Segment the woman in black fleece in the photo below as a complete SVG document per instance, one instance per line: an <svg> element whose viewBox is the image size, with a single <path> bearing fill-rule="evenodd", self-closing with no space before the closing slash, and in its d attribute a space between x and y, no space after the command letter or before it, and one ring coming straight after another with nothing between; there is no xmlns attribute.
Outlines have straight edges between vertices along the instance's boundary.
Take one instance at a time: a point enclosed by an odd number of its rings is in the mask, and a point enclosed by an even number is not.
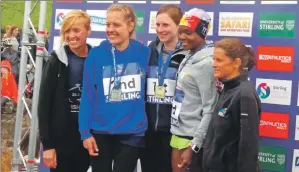
<svg viewBox="0 0 299 172"><path fill-rule="evenodd" d="M228 38L220 41L215 44L213 68L215 77L224 84L224 86L215 109L214 110L213 115L207 134L204 146L204 158L203 162L204 166L204 172L259 172L258 161L258 145L259 135L258 133L259 119L261 111L261 104L255 89L248 80L247 73L252 69L255 64L255 55L251 48L246 47L240 39L232 38Z"/></svg>

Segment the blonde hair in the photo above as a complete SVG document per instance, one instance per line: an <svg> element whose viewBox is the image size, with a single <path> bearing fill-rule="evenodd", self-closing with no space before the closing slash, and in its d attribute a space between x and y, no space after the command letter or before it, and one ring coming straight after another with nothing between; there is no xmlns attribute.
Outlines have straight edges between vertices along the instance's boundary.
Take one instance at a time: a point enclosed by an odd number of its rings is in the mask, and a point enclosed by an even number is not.
<svg viewBox="0 0 299 172"><path fill-rule="evenodd" d="M115 11L122 12L124 16L124 19L128 22L132 22L134 24L133 29L130 33L130 37L133 38L135 37L134 32L136 25L136 18L133 8L128 5L124 4L113 4L107 9L107 13L112 12L110 11Z"/></svg>
<svg viewBox="0 0 299 172"><path fill-rule="evenodd" d="M64 38L65 36L65 32L72 26L76 23L84 24L86 29L88 30L90 29L90 25L91 21L90 17L86 12L78 10L74 10L69 12L68 12L64 18L62 24L61 30L60 31L61 43L63 43L65 42Z"/></svg>

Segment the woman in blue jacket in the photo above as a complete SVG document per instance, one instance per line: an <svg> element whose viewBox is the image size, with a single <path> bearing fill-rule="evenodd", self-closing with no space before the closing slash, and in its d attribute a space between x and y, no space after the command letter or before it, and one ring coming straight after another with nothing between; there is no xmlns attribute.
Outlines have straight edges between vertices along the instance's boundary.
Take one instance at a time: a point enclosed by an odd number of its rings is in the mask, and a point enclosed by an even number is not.
<svg viewBox="0 0 299 172"><path fill-rule="evenodd" d="M101 43L101 45L91 50L88 59L85 64L83 86L79 117L79 128L81 137L84 141L84 146L92 157L92 170L95 172L112 172L112 160L113 162L113 172L133 172L137 162L139 148L143 146L143 138L148 124L145 109L144 95L145 91L145 73L148 63L150 53L150 49L137 41L130 39L131 35L133 34L136 23L136 18L133 9L126 5L115 4L107 9L106 30L108 40Z"/></svg>
<svg viewBox="0 0 299 172"><path fill-rule="evenodd" d="M143 172L172 172L171 161L171 148L169 143L171 138L170 127L170 121L172 106L172 101L175 93L176 73L179 65L187 53L183 48L178 38L178 26L183 14L182 10L177 5L165 5L158 10L156 18L156 25L157 39L150 44L151 54L148 73L147 76L147 87L146 98L147 102L146 107L146 111L149 123L148 131L146 133L146 148L141 151L141 163ZM160 97L156 94L158 86L163 86L165 94Z"/></svg>

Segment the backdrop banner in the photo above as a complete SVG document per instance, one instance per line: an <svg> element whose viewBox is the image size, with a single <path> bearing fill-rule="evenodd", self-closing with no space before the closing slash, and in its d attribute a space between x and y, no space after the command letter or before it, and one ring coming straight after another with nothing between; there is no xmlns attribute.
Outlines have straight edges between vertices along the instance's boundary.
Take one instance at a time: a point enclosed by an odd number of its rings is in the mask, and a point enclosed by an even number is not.
<svg viewBox="0 0 299 172"><path fill-rule="evenodd" d="M298 94L299 80L298 52L299 46L299 29L298 24L299 4L298 0L151 0L128 0L124 1L112 0L56 0L53 5L53 13L50 45L49 49L54 50L58 48L60 40L59 31L64 16L70 11L75 9L84 10L90 15L92 32L87 42L97 47L101 41L106 39L105 29L106 15L106 9L113 3L124 3L129 4L134 8L137 18L136 35L138 40L147 45L156 38L155 29L155 20L157 11L163 4L177 4L185 11L195 7L203 9L209 13L212 19L211 25L207 40L216 41L226 37L236 37L242 40L247 46L251 46L255 51L257 55L257 64L250 74L250 80L255 87L258 94L263 104L263 111L261 115L260 126L260 150L259 154L260 168L264 171L289 172L299 172L299 98ZM44 168L41 162L41 172L46 172L49 170ZM141 172L139 168L137 171Z"/></svg>

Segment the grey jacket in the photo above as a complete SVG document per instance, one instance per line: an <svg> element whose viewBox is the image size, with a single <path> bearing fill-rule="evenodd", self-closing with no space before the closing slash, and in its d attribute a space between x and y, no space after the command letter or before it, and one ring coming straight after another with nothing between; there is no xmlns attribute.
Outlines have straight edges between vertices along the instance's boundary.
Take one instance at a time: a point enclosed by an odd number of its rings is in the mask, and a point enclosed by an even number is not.
<svg viewBox="0 0 299 172"><path fill-rule="evenodd" d="M214 74L212 66L213 59L212 58L214 49L212 44L207 44L203 49L197 52L193 55L189 54L182 62L178 71L178 76L176 88L176 93L175 98L173 102L173 107L171 123L171 133L178 136L189 137L193 137L191 143L196 145L200 148L202 145L205 138L212 115L215 106L218 99L218 95L216 87L216 82L214 78Z"/></svg>

